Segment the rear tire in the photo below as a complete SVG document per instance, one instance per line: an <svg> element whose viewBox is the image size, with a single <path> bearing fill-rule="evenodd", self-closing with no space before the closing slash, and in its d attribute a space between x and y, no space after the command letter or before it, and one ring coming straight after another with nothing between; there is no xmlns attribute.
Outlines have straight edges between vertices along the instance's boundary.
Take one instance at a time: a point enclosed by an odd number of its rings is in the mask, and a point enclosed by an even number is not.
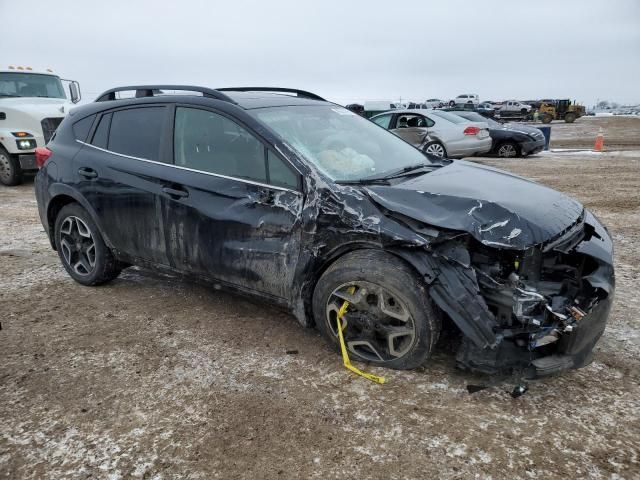
<svg viewBox="0 0 640 480"><path fill-rule="evenodd" d="M352 301L344 317L346 324L344 331L345 340L349 346L349 352L352 359L394 369L412 369L424 364L428 358L439 336L441 325L440 315L430 300L424 283L414 271L401 260L383 251L366 249L348 253L331 265L318 281L313 294L313 312L316 326L331 346L339 352L340 348L337 334L336 299L338 306L344 303L340 294L351 285L357 285L356 295L361 299ZM402 317L406 320L396 320Z"/></svg>
<svg viewBox="0 0 640 480"><path fill-rule="evenodd" d="M116 278L121 273L121 266L105 243L94 221L85 209L77 203L72 203L63 207L57 215L54 227L54 236L56 248L61 261L68 274L78 283L89 286L104 284Z"/></svg>
<svg viewBox="0 0 640 480"><path fill-rule="evenodd" d="M11 155L0 145L0 183L1 183L7 186L14 186L20 184L22 181L22 172L17 158Z"/></svg>
<svg viewBox="0 0 640 480"><path fill-rule="evenodd" d="M424 154L425 153L440 158L446 158L447 154L446 150L444 146L441 142L437 141L428 141L424 146L422 150Z"/></svg>
<svg viewBox="0 0 640 480"><path fill-rule="evenodd" d="M565 115L564 119L566 123L572 123L576 120L576 116L575 114L570 112Z"/></svg>

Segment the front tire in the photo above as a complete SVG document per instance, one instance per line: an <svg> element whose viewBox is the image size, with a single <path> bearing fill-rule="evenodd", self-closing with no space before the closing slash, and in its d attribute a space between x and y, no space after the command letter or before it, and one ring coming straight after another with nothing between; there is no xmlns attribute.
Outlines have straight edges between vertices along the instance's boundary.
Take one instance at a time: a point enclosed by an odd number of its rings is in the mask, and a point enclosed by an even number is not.
<svg viewBox="0 0 640 480"><path fill-rule="evenodd" d="M20 184L22 181L22 172L17 158L11 155L0 145L0 183L1 183L7 186L14 186Z"/></svg>
<svg viewBox="0 0 640 480"><path fill-rule="evenodd" d="M513 158L519 156L519 150L517 145L513 142L504 142L498 146L497 151L497 155L502 158Z"/></svg>
<svg viewBox="0 0 640 480"><path fill-rule="evenodd" d="M120 265L106 245L94 221L85 209L77 203L71 203L61 209L56 219L54 227L54 236L56 248L60 259L67 273L78 283L89 286L104 284L116 278L121 270Z"/></svg>
<svg viewBox="0 0 640 480"><path fill-rule="evenodd" d="M344 301L349 301L349 306L343 318L343 332L346 344L352 359L394 369L412 369L424 364L429 357L439 335L441 324L439 313L430 301L425 285L415 272L401 260L383 251L366 249L346 254L329 267L317 283L313 297L313 311L316 327L335 350L340 351L337 329L337 313Z"/></svg>

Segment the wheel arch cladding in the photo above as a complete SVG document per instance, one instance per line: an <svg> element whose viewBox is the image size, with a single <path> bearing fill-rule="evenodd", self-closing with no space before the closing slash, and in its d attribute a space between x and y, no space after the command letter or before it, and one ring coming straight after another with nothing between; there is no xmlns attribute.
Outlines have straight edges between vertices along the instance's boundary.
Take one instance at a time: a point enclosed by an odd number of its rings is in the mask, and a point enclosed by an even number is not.
<svg viewBox="0 0 640 480"><path fill-rule="evenodd" d="M49 239L53 249L56 250L54 238L55 233L54 228L56 219L59 213L63 207L71 203L78 203L75 198L64 194L61 194L51 199L48 205L47 212L47 219L49 235Z"/></svg>
<svg viewBox="0 0 640 480"><path fill-rule="evenodd" d="M86 210L89 215L96 225L107 247L112 248L112 244L101 225L98 216L89 203L85 199L78 195L76 191L64 185L60 185L52 187L52 197L47 207L47 221L49 228L49 238L55 251L54 229L56 218L61 209L66 205L73 203L77 203Z"/></svg>
<svg viewBox="0 0 640 480"><path fill-rule="evenodd" d="M313 295L317 286L318 282L322 276L329 268L348 254L363 250L377 250L383 252L387 251L381 247L367 242L354 242L341 245L330 252L323 258L316 263L312 270L310 279L301 287L300 296L302 301L303 309L295 308L294 314L300 323L307 327L313 327L315 324L312 305L313 301ZM304 319L300 319L300 314L304 314Z"/></svg>

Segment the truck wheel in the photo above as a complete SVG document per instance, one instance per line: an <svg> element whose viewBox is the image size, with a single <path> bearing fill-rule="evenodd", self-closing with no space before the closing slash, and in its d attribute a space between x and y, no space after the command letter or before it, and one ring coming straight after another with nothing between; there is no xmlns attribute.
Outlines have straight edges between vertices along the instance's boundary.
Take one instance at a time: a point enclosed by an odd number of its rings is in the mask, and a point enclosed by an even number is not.
<svg viewBox="0 0 640 480"><path fill-rule="evenodd" d="M56 248L61 261L68 274L78 283L89 286L98 285L109 282L117 277L121 270L121 266L105 243L94 221L85 209L77 203L70 203L62 208L56 218L54 229L54 236Z"/></svg>
<svg viewBox="0 0 640 480"><path fill-rule="evenodd" d="M570 112L565 115L564 119L566 123L572 123L576 120L576 116L574 113Z"/></svg>
<svg viewBox="0 0 640 480"><path fill-rule="evenodd" d="M424 145L423 150L424 153L440 158L446 158L446 150L444 146L441 142L437 141L429 141Z"/></svg>
<svg viewBox="0 0 640 480"><path fill-rule="evenodd" d="M520 111L520 113L523 115L525 115L529 112L524 108L523 107Z"/></svg>
<svg viewBox="0 0 640 480"><path fill-rule="evenodd" d="M13 156L12 156L0 145L0 183L8 186L12 186L20 184L22 180L22 172L20 168L18 160Z"/></svg>
<svg viewBox="0 0 640 480"><path fill-rule="evenodd" d="M439 336L441 321L439 313L432 304L424 284L415 272L401 260L388 253L377 250L360 250L347 254L331 265L318 281L313 296L313 312L316 326L323 336L336 350L340 350L337 328L337 314L346 301L349 305L342 319L344 339L351 358L394 369L411 369L422 365L428 358Z"/></svg>
<svg viewBox="0 0 640 480"><path fill-rule="evenodd" d="M512 158L518 156L518 149L517 145L513 142L505 142L500 144L497 150L498 156L504 158Z"/></svg>
<svg viewBox="0 0 640 480"><path fill-rule="evenodd" d="M544 114L541 119L543 124L548 124L552 122L553 118L550 114Z"/></svg>

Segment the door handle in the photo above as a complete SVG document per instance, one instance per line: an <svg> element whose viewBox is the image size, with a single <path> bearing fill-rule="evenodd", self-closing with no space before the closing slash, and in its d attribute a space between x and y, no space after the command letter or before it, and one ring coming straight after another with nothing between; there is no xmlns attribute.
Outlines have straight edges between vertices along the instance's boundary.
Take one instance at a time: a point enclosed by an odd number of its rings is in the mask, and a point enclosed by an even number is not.
<svg viewBox="0 0 640 480"><path fill-rule="evenodd" d="M90 168L83 167L78 170L79 175L88 179L98 178L98 173L94 170Z"/></svg>
<svg viewBox="0 0 640 480"><path fill-rule="evenodd" d="M189 194L187 191L179 189L175 189L170 187L162 187L162 191L172 198L177 199L181 198L185 198L189 196Z"/></svg>

